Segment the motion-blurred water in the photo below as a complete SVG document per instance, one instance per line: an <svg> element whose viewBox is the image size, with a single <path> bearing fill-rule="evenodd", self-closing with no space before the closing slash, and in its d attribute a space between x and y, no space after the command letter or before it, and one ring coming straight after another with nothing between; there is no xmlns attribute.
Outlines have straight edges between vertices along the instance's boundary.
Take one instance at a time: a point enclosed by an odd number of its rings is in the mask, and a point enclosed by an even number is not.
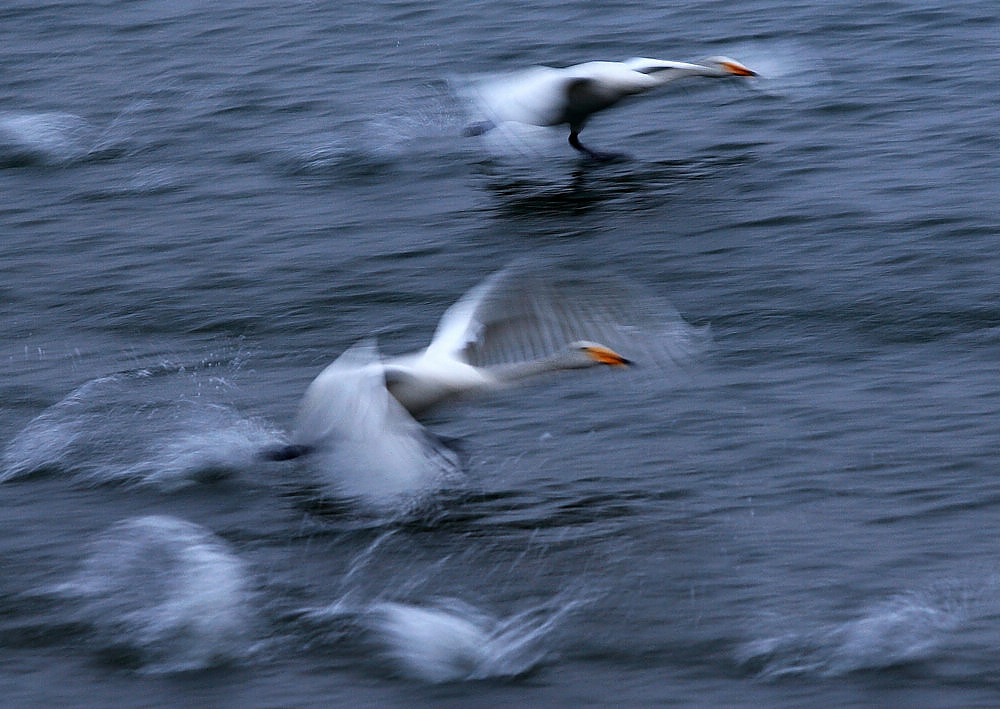
<svg viewBox="0 0 1000 709"><path fill-rule="evenodd" d="M989 2L613 3L325 3L13 2L0 7L0 423L4 435L0 455L0 690L6 706L956 706L995 706L999 640L1000 376L998 104L1000 9ZM579 282L617 276L670 303L693 325L711 327L713 346L683 375L651 367L560 375L508 393L439 409L427 423L435 433L463 438L465 480L407 514L372 516L328 498L307 462L260 463L254 452L287 439L300 397L315 374L353 343L374 336L387 355L422 347L444 309L496 268L522 257L542 258ZM506 130L468 139L456 89L472 80L529 66L645 56L689 59L729 54L765 75L755 83L690 81L594 117L584 136L592 147L628 152L628 161L581 163L561 130Z"/></svg>

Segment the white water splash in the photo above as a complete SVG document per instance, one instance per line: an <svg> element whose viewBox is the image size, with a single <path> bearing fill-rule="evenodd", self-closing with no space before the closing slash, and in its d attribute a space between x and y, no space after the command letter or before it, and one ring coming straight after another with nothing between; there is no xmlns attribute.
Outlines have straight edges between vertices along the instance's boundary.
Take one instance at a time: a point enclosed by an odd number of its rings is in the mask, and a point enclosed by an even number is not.
<svg viewBox="0 0 1000 709"><path fill-rule="evenodd" d="M837 624L826 624L810 630L779 634L745 643L737 652L737 658L741 664L758 669L760 677L771 678L792 675L838 676L858 671L879 669L933 659L951 636L969 616L971 609L968 594L949 592L943 593L901 594L871 608L856 618Z"/></svg>
<svg viewBox="0 0 1000 709"><path fill-rule="evenodd" d="M199 376L185 372L184 368L167 365L106 376L89 381L35 418L6 446L0 458L0 483L40 472L68 473L75 480L92 484L116 483L147 484L168 490L219 477L250 467L259 448L278 439L279 435L257 419L247 418L228 406L212 402Z"/></svg>
<svg viewBox="0 0 1000 709"><path fill-rule="evenodd" d="M45 112L0 112L0 167L13 167L25 165L41 165L62 167L93 159L115 156L127 151L130 139L137 129L133 116L143 108L145 102L138 102L127 107L105 129L98 128L80 116L71 113L55 111Z"/></svg>
<svg viewBox="0 0 1000 709"><path fill-rule="evenodd" d="M82 118L74 114L57 112L36 113L9 113L0 115L0 164L40 163L60 165L75 162L86 157L97 140L97 131Z"/></svg>
<svg viewBox="0 0 1000 709"><path fill-rule="evenodd" d="M456 600L446 600L430 606L388 602L376 604L370 611L371 624L382 644L386 655L398 670L412 678L431 683L451 682L520 676L536 668L548 658L551 652L546 640L561 619L577 606L571 602L550 606L540 606L504 619L497 619L473 607Z"/></svg>
<svg viewBox="0 0 1000 709"><path fill-rule="evenodd" d="M100 650L122 653L134 659L144 672L176 672L201 669L247 656L253 651L254 617L250 576L243 562L221 540L197 525L168 516L149 516L122 521L111 528L95 543L78 576L59 590L80 602L80 617L93 627Z"/></svg>
<svg viewBox="0 0 1000 709"><path fill-rule="evenodd" d="M572 615L594 600L577 588L504 615L493 614L470 602L428 594L427 586L448 573L449 557L411 567L400 567L398 561L392 565L396 572L386 576L383 548L400 535L396 529L379 535L364 549L359 551L342 575L330 580L337 599L327 605L295 609L285 615L308 640L308 644L346 653L354 663L359 658L377 674L389 673L432 684L519 677L536 670L558 654L558 632ZM370 570L376 577L364 578Z"/></svg>

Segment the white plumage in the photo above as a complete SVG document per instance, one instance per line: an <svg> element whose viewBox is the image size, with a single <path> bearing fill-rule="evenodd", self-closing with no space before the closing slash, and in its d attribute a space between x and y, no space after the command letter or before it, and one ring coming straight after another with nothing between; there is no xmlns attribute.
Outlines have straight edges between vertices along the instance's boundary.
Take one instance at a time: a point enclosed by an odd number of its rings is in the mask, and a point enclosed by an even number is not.
<svg viewBox="0 0 1000 709"><path fill-rule="evenodd" d="M627 97L642 93L686 77L724 78L729 77L754 77L756 73L733 59L719 56L692 63L643 58L630 59L624 62L592 61L564 68L538 67L478 85L470 95L482 120L466 129L466 134L477 135L509 121L541 126L570 125L569 143L576 149L593 158L608 159L611 155L589 149L579 141L579 134L592 114L607 109Z"/></svg>
<svg viewBox="0 0 1000 709"><path fill-rule="evenodd" d="M363 342L353 346L327 367L309 386L301 402L293 439L295 448L320 456L323 467L323 480L339 496L361 500L375 506L395 505L436 488L459 473L460 462L456 453L441 443L410 415L386 389L379 352L373 342Z"/></svg>
<svg viewBox="0 0 1000 709"><path fill-rule="evenodd" d="M262 452L263 459L286 460L308 453L321 458L324 480L341 496L361 499L376 506L394 505L439 487L460 472L459 456L413 418L414 414L454 397L497 390L547 372L601 366L624 367L632 362L603 342L621 344L651 365L684 362L699 344L700 332L683 321L670 306L659 307L650 315L623 284L599 290L588 282L583 289L555 285L551 275L518 264L499 271L465 294L444 313L428 347L413 353L383 360L373 342L362 342L348 349L313 380L302 399L291 444Z"/></svg>
<svg viewBox="0 0 1000 709"><path fill-rule="evenodd" d="M648 365L684 361L697 346L698 330L685 323L671 307L664 305L648 313L647 304L622 284L584 283L576 287L558 286L540 270L519 263L495 273L468 292L444 312L428 347L417 352L370 362L365 376L379 376L385 387L408 412L415 414L451 398L501 389L545 373L602 366L623 367L632 362L611 347L637 352ZM328 371L322 372L310 387L307 398L319 396ZM333 373L342 371L340 359L331 366Z"/></svg>

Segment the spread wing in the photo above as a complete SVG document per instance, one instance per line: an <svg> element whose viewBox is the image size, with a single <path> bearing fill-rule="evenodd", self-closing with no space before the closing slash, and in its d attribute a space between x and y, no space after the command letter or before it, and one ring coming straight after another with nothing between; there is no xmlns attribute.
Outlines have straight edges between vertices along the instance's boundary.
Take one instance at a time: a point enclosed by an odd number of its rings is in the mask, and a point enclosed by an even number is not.
<svg viewBox="0 0 1000 709"><path fill-rule="evenodd" d="M551 126L564 122L568 99L568 90L574 79L566 74L564 70L547 67L536 67L502 77L489 79L475 83L462 92L470 104L475 118L496 125L510 121L540 126Z"/></svg>
<svg viewBox="0 0 1000 709"><path fill-rule="evenodd" d="M427 354L449 356L479 367L485 367L535 361L554 355L571 343L584 340L603 344L641 363L678 364L688 360L706 344L707 333L686 323L673 307L616 281L575 280L547 269L516 264L494 274L464 296L443 315Z"/></svg>

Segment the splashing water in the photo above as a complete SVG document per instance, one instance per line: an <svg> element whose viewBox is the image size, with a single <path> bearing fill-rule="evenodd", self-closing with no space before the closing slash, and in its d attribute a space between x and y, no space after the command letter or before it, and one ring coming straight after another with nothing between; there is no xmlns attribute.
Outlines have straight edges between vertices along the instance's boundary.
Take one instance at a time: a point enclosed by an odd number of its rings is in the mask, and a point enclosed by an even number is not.
<svg viewBox="0 0 1000 709"><path fill-rule="evenodd" d="M763 678L774 678L789 675L812 674L823 676L838 676L857 671L878 669L932 659L947 639L971 613L969 598L950 592L945 594L902 594L875 606L859 617L842 623L825 625L810 631L782 634L745 643L736 653L740 664L756 669Z"/></svg>
<svg viewBox="0 0 1000 709"><path fill-rule="evenodd" d="M399 670L406 675L419 680L436 683L520 676L536 668L551 654L544 641L561 619L575 608L575 603L536 607L502 620L494 618L473 607L456 600L445 600L433 606L414 605L395 602L384 602L374 605L370 611L371 623L384 648L385 653Z"/></svg>
<svg viewBox="0 0 1000 709"><path fill-rule="evenodd" d="M78 115L62 112L16 113L0 113L0 167L19 167L29 165L41 165L62 167L93 159L99 159L118 155L125 151L133 127L128 125L131 115L142 107L141 103L128 107L107 127L102 131Z"/></svg>
<svg viewBox="0 0 1000 709"><path fill-rule="evenodd" d="M165 489L175 489L250 466L259 447L279 437L260 421L243 417L230 407L212 402L202 389L200 377L189 377L182 366L165 365L155 368L130 371L90 380L34 419L7 445L0 457L0 483L42 472L68 472L77 480L93 484L114 483L150 484Z"/></svg>
<svg viewBox="0 0 1000 709"><path fill-rule="evenodd" d="M126 520L113 526L95 543L78 576L59 590L80 602L80 617L94 629L98 649L126 658L145 672L176 672L200 669L247 656L253 651L252 633L254 618L249 572L223 541L197 525L169 516L150 516Z"/></svg>
<svg viewBox="0 0 1000 709"><path fill-rule="evenodd" d="M86 157L97 136L95 130L81 117L69 113L47 112L31 114L5 114L0 117L0 166L15 166L40 163L60 165L74 162Z"/></svg>
<svg viewBox="0 0 1000 709"><path fill-rule="evenodd" d="M341 576L331 579L337 599L325 606L298 608L283 614L312 647L325 647L329 652L342 653L353 663L359 660L377 674L389 673L432 684L521 677L538 669L558 652L556 634L568 617L595 600L577 588L501 617L454 597L434 596L426 587L448 574L449 556L430 564L416 564L403 568L397 562L386 564L385 556L395 557L395 550L382 551L394 540L409 546L396 529L380 534L358 553ZM398 572L386 577L385 567L392 566ZM371 570L372 578L363 578Z"/></svg>

